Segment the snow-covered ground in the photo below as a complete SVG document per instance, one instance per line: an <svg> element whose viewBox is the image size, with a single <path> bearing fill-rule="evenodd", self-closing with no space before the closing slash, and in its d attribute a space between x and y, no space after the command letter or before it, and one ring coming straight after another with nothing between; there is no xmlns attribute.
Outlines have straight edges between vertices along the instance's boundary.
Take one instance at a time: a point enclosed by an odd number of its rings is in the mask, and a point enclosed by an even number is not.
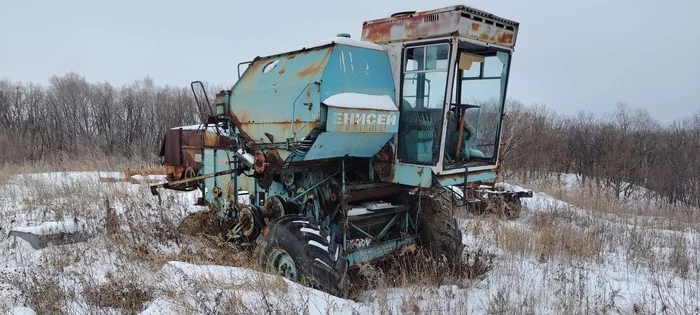
<svg viewBox="0 0 700 315"><path fill-rule="evenodd" d="M475 279L458 279L440 286L388 287L382 284L352 300L335 297L256 270L239 254L210 240L178 234L175 229L183 217L204 209L194 206L199 192L182 193L163 191L161 204L145 185L99 181L98 177L121 177L121 173L84 173L47 173L17 176L0 185L0 303L0 313L19 314L63 313L74 314L117 314L122 313L161 314L299 313L322 314L426 313L435 314L700 314L700 241L697 224L666 229L608 211L579 207L540 192L524 202L525 209L520 218L508 222L491 217L474 218L460 213L460 224L466 246L464 255L473 259L478 251L491 258L491 270ZM22 239L10 234L11 230L41 233L49 231L85 232L87 236L79 242L36 248ZM580 188L570 176L564 188L575 193Z"/></svg>

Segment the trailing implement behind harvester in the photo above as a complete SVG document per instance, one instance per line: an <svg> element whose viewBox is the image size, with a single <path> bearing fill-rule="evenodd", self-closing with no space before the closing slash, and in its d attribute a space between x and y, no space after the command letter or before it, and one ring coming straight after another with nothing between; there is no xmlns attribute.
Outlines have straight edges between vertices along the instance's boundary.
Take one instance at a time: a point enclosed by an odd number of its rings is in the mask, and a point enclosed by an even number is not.
<svg viewBox="0 0 700 315"><path fill-rule="evenodd" d="M425 247L432 254L452 265L461 264L462 238L453 214L455 206L464 205L476 211L500 212L510 218L518 217L520 199L532 193L506 191L487 184L495 179L500 166L499 147L504 106L510 66L518 30L517 23L461 5L423 12L405 12L364 23L360 42L345 34L302 48L241 63L248 66L231 89L217 93L207 124L174 128L167 133L161 152L169 181L152 187L155 195L160 187L181 190L201 189L201 202L218 213L227 239L254 245L260 263L289 278L337 294L347 269L385 257L413 243ZM491 200L502 200L496 208Z"/></svg>

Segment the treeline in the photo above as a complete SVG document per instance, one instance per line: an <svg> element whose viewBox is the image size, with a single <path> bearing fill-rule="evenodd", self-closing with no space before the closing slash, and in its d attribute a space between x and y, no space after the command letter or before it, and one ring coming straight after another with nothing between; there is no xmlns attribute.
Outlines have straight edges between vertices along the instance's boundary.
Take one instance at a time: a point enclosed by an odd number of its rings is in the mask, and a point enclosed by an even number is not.
<svg viewBox="0 0 700 315"><path fill-rule="evenodd" d="M629 196L632 187L625 183L645 187L672 202L700 206L700 110L693 116L662 124L643 109L634 109L620 102L610 113L598 116L586 111L572 116L562 116L542 105L527 106L517 101L509 101L507 105L507 117L503 139L506 144L504 170L518 173L525 178L551 172L562 172L578 174L584 181L594 181L597 187L606 187L615 193L614 198Z"/></svg>
<svg viewBox="0 0 700 315"><path fill-rule="evenodd" d="M0 81L0 146L0 160L9 163L23 163L51 159L59 154L70 158L91 157L120 157L136 160L153 158L158 151L165 131L171 127L199 123L206 108L198 108L188 87L157 86L149 77L118 87L106 83L91 83L77 73L68 73L63 76L52 76L47 86L6 80ZM211 94L221 89L210 88L206 91Z"/></svg>
<svg viewBox="0 0 700 315"><path fill-rule="evenodd" d="M605 185L621 196L630 193L628 183L645 187L676 203L700 205L700 113L663 125L646 111L620 104L608 114L600 116L583 112L573 116L562 116L542 105L527 105L512 100L507 103L503 139L506 144L504 170L506 174L516 172L523 178L551 172L563 172L579 174L586 181L594 181L597 186ZM51 76L48 86L4 80L0 81L0 162L21 164L49 160L59 155L70 159L116 157L139 161L152 160L159 150L165 131L172 127L200 123L210 109L197 107L189 87L156 86L150 77L117 87L107 83L91 83L77 73L69 73L63 76ZM224 87L208 85L209 100ZM483 134L494 134L487 125L482 125Z"/></svg>

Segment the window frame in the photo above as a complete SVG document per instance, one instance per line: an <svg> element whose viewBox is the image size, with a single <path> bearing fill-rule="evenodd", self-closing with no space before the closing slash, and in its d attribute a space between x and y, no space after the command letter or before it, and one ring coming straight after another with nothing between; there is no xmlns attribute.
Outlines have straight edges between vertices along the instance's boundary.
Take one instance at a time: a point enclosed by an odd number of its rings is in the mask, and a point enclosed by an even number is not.
<svg viewBox="0 0 700 315"><path fill-rule="evenodd" d="M463 52L472 53L477 53L486 57L497 56L498 52L507 54L507 61L504 65L505 69L505 79L502 72L500 76L484 76L485 62L479 62L479 75L476 77L465 77L466 72L458 67L458 62L455 62L455 68L452 85L453 89L450 101L454 97L457 104L462 102L462 84L464 81L481 80L488 80L499 79L504 81L502 88L500 88L499 95L500 102L499 107L499 111L495 137L493 141L494 148L492 156L486 160L480 160L481 163L488 163L489 165L485 166L469 167L468 163L459 167L452 166L447 168L441 163L441 170L438 174L450 174L458 172L468 167L472 170L484 169L492 167L498 164L499 157L500 143L503 131L502 126L505 115L505 106L508 87L510 80L510 73L512 62L513 53L509 50L495 49L489 49L476 52L470 51L458 48L456 54Z"/></svg>
<svg viewBox="0 0 700 315"><path fill-rule="evenodd" d="M413 165L428 166L432 168L436 171L442 170L443 155L439 153L444 151L445 131L445 123L444 123L451 98L451 86L450 82L454 79L455 73L455 50L458 43L449 38L435 40L414 42L404 44L401 48L400 60L399 97L399 107L400 116L404 111L404 106L403 102L404 96L404 86L406 74L426 73L435 72L445 72L447 76L444 86L444 97L442 101L441 124L439 140L439 150L437 159L430 162L425 162L413 161L403 158L400 153L402 149L402 139L398 139L396 146L397 153L396 158L398 163ZM429 70L414 70L406 71L407 60L407 50L414 48L421 47L424 49L423 62L425 64L427 57L427 47L432 46L437 46L446 44L448 49L447 64L445 68ZM400 121L399 130L403 130L404 127ZM416 104L418 98L416 94Z"/></svg>

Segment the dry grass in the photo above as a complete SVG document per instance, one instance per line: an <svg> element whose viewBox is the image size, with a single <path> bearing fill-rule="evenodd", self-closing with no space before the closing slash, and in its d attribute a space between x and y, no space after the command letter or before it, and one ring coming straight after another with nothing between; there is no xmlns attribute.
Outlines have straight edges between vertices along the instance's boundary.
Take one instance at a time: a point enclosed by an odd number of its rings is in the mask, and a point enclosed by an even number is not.
<svg viewBox="0 0 700 315"><path fill-rule="evenodd" d="M508 178L509 182L544 193L578 207L588 209L605 214L617 216L621 220L630 224L638 224L644 227L680 231L688 228L697 230L700 225L700 209L682 205L673 205L660 198L652 192L638 187L635 193L629 196L618 199L607 189L597 185L593 180L578 183L575 189L568 188L564 179L554 174L549 174L534 178L526 178L514 177Z"/></svg>
<svg viewBox="0 0 700 315"><path fill-rule="evenodd" d="M9 282L22 291L25 303L30 307L38 314L64 314L63 301L68 297L59 284L60 274L54 271L46 273L32 273L26 274L23 278L13 279Z"/></svg>
<svg viewBox="0 0 700 315"><path fill-rule="evenodd" d="M466 265L462 270L451 271L414 248L380 263L362 266L351 272L353 286L349 287L347 297L362 302L355 311L394 314L450 313L463 314L474 309L474 303L483 303L480 310L488 314L536 314L544 308L558 314L597 313L618 312L619 293L599 274L591 273L590 267L606 263L610 255L624 248L621 268L631 273L642 269L660 275L654 285L662 292L663 302L656 306L660 295L633 297L640 314L663 313L663 308L679 311L691 304L662 291L674 281L696 277L698 273L697 254L700 248L680 233L669 233L648 228L673 225L676 231L682 226L672 220L653 221L645 217L633 216L629 209L614 201L594 201L572 194L557 196L552 188L544 188L555 196L572 202L573 206L553 206L534 212L525 211L519 220L507 222L493 216L469 217L464 234L486 238L465 254ZM46 248L44 255L50 258L37 262L29 261L29 273L7 279L23 292L22 301L40 313L52 314L71 313L139 313L151 300L164 299L174 305L177 314L265 313L270 314L305 314L314 306L310 291L295 291L278 277L260 277L239 283L230 283L214 277L162 275L164 269L172 270L170 261L180 261L200 265L217 265L243 267L258 270L247 252L218 238L216 229L206 230L217 222L212 212L199 212L184 226L179 226L186 213L178 200L166 194L161 205L148 198L134 198L135 194L149 196L148 188L118 184L68 182L58 186L37 181L25 181L26 192L5 199L11 204L31 205L22 216L6 213L3 229L11 219L49 220L74 216L93 220L97 236L84 243ZM552 266L547 285L558 287L554 298L530 289L530 279L521 279L524 261ZM491 246L504 250L499 256L481 249ZM327 298L329 313L339 312L331 298ZM478 282L482 285L490 281L494 283L492 288L473 288ZM469 293L481 290L486 297L471 297ZM592 211L577 211L575 206L588 206ZM687 289L691 294L699 289L697 285ZM672 270L674 279L664 271Z"/></svg>
<svg viewBox="0 0 700 315"><path fill-rule="evenodd" d="M200 239L192 239L188 240L188 244L182 247L180 251L176 253L161 253L150 250L146 247L128 246L129 252L129 257L135 260L147 262L152 270L159 270L166 263L170 261L181 261L194 264L203 265L210 265L233 266L253 269L255 265L251 257L249 252L245 251L233 244L209 237L203 237Z"/></svg>
<svg viewBox="0 0 700 315"><path fill-rule="evenodd" d="M20 178L13 187L22 188L21 194L10 194L0 206L13 204L17 206L14 212L6 212L4 218L0 220L0 229L74 217L89 221L92 237L86 243L48 247L42 255L51 259L40 263L29 260L27 274L11 275L6 282L21 290L21 298L15 302L26 304L40 314L82 313L103 314L108 309L125 314L134 314L142 311L146 304L158 297L171 297L171 301L195 301L182 304L181 314L217 313L222 308L237 313L255 313L259 310L249 308L248 294L236 293L243 288L246 292L256 286L264 286L259 289L260 302L272 313L298 313L304 311L298 307L290 308L284 305L295 301L266 300L265 294L277 292L286 286L279 283L266 283L262 280L236 287L226 286L213 280L209 283L201 281L193 288L184 291L182 283L167 283L156 288L151 284L162 282L160 271L169 261L179 261L200 265L217 265L255 268L249 254L230 243L222 241L218 236L215 214L207 211L195 213L190 225L181 227L180 223L185 216L188 206L170 193L164 193L161 206L151 197L147 186L121 183L100 183L78 179L64 178L61 183L47 182L39 178ZM208 297L200 297L198 291L203 287L220 291L211 302ZM0 311L7 308L0 301ZM144 198L134 198L141 194ZM107 280L102 280L107 272Z"/></svg>
<svg viewBox="0 0 700 315"><path fill-rule="evenodd" d="M518 227L501 226L498 232L499 245L505 250L520 255L534 257L544 262L553 258L566 259L581 259L593 261L599 260L601 255L601 245L599 240L590 232L583 232L573 228L564 227L560 228L554 228L551 226L542 227L539 231Z"/></svg>
<svg viewBox="0 0 700 315"><path fill-rule="evenodd" d="M85 300L88 304L94 305L103 308L117 308L128 314L136 314L143 310L144 304L153 299L152 292L144 291L149 289L144 287L142 284L126 281L122 279L117 279L98 286L88 286L83 292Z"/></svg>
<svg viewBox="0 0 700 315"><path fill-rule="evenodd" d="M40 161L35 161L18 164L5 162L0 162L0 184L5 183L11 176L19 174L29 174L49 172L95 171L112 172L121 172L127 168L151 168L160 167L159 162L155 159L148 161L137 160L111 156L105 156L101 154L95 154L94 156L84 155L77 157L59 153Z"/></svg>
<svg viewBox="0 0 700 315"><path fill-rule="evenodd" d="M349 271L347 275L350 279L345 298L377 304L379 314L422 314L426 313L453 314L466 314L469 304L469 298L457 290L467 287L477 278L482 277L493 268L493 254L480 251L466 252L464 258L464 264L459 269L450 269L444 263L432 259L428 253L419 247L415 247L411 252L392 256L380 262L363 264ZM443 295L444 299L430 302L426 300L438 295ZM399 298L392 293L401 290Z"/></svg>

